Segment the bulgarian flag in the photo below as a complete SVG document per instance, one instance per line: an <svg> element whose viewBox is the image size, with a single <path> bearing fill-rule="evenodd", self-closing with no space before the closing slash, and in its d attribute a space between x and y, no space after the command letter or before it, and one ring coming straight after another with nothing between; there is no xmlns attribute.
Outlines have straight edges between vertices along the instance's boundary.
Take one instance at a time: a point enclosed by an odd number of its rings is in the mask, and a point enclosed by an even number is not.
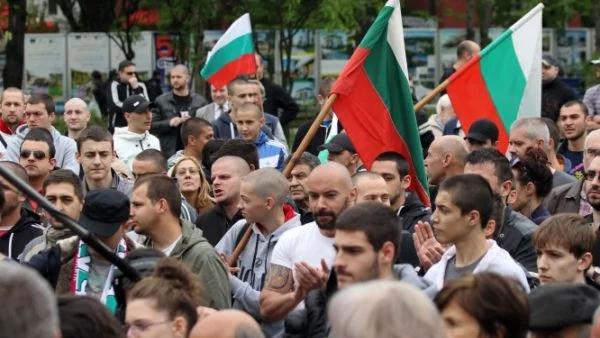
<svg viewBox="0 0 600 338"><path fill-rule="evenodd" d="M202 77L215 87L220 88L226 85L240 75L247 75L256 74L257 68L255 57L255 51L252 34L250 16L247 12L234 22L217 42L208 56L205 64L200 73Z"/></svg>
<svg viewBox="0 0 600 338"><path fill-rule="evenodd" d="M507 152L510 127L516 119L527 117L540 117L541 107L541 67L542 45L542 11L544 6L540 3L484 49L448 79L449 85L446 89L458 118L466 133L474 121L481 118L485 118L494 122L499 130L498 148L502 153Z"/></svg>
<svg viewBox="0 0 600 338"><path fill-rule="evenodd" d="M337 80L331 92L339 95L334 103L333 108L353 143L364 164L369 168L376 157L384 152L393 151L402 154L409 163L411 182L410 190L416 192L424 205L430 205L427 189L426 176L423 159L423 155L409 84L401 13L399 0L389 0L381 11Z"/></svg>

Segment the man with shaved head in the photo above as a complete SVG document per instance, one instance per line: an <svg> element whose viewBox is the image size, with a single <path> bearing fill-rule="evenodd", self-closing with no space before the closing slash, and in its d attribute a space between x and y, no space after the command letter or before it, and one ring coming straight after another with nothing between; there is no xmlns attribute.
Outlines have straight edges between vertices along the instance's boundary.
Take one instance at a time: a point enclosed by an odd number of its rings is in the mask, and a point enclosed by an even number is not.
<svg viewBox="0 0 600 338"><path fill-rule="evenodd" d="M273 249L283 234L291 229L301 226L300 215L296 214L291 206L285 203L289 190L287 181L283 175L273 168L263 168L250 173L241 179L239 208L245 218L235 223L214 248L226 257L230 257L237 245L248 228L252 227L252 236L236 262L236 267L239 271L236 276L230 275L230 284L233 300L233 307L245 311L261 322L259 298L271 259ZM263 330L270 337L275 337L283 335L284 331L283 321L262 324Z"/></svg>
<svg viewBox="0 0 600 338"><path fill-rule="evenodd" d="M242 158L237 156L224 156L215 160L211 167L211 176L213 196L216 203L215 207L211 210L199 216L196 222L196 226L200 228L211 245L215 246L233 225L238 221L243 218L242 213L239 209L240 197L240 190L242 178L251 172L250 167L246 161Z"/></svg>
<svg viewBox="0 0 600 338"><path fill-rule="evenodd" d="M72 98L65 103L65 110L63 116L63 118L67 126L67 131L65 135L77 141L82 131L86 128L91 116L90 112L86 103L82 99L78 98Z"/></svg>
<svg viewBox="0 0 600 338"><path fill-rule="evenodd" d="M443 74L440 80L440 83L444 82L448 78L460 68L464 65L479 53L481 49L479 45L475 42L470 40L461 41L457 47L456 55L457 57L456 62L449 69L445 69ZM446 94L445 89L441 94Z"/></svg>
<svg viewBox="0 0 600 338"><path fill-rule="evenodd" d="M208 103L200 94L190 91L189 85L190 81L190 75L188 69L183 65L177 65L171 69L169 78L173 90L163 94L156 98L155 103L157 107L153 111L152 123L150 132L159 138L161 145L161 149L167 158L171 156L178 150L183 149L183 142L180 135L181 124L191 116L195 116L195 112Z"/></svg>
<svg viewBox="0 0 600 338"><path fill-rule="evenodd" d="M257 322L249 315L243 311L230 309L216 312L198 321L192 329L189 338L236 338L240 337L249 338L264 338L265 336Z"/></svg>
<svg viewBox="0 0 600 338"><path fill-rule="evenodd" d="M352 177L353 186L356 191L354 203L359 203L369 201L375 201L390 206L390 196L387 184L383 177L377 173L371 172L359 172Z"/></svg>
<svg viewBox="0 0 600 338"><path fill-rule="evenodd" d="M424 162L425 164L428 181L430 185L438 185L444 180L449 177L455 176L463 173L466 158L469 152L467 145L463 138L453 135L446 135L437 139L431 144Z"/></svg>
<svg viewBox="0 0 600 338"><path fill-rule="evenodd" d="M25 102L26 102L23 92L19 89L14 87L9 87L4 89L4 90L0 96L0 109L1 113L0 126L0 132L6 143L15 132L18 126L24 123Z"/></svg>
<svg viewBox="0 0 600 338"><path fill-rule="evenodd" d="M306 182L306 187L309 198L309 204L316 221L287 231L282 235L274 249L269 267L267 280L260 296L260 311L263 322L271 322L281 320L293 312L305 310L304 301L308 293L312 290L324 288L329 277L329 272L334 260L335 254L333 243L335 232L334 225L338 215L349 206L355 195L350 176L346 168L337 162L330 162L317 166L310 174Z"/></svg>

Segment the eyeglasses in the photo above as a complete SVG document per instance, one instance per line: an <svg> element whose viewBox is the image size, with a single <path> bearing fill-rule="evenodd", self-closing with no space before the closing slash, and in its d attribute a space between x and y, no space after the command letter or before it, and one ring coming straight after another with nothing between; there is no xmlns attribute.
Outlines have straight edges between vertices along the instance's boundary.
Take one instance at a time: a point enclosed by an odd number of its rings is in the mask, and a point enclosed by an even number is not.
<svg viewBox="0 0 600 338"><path fill-rule="evenodd" d="M135 72L126 72L127 75L131 76L135 75Z"/></svg>
<svg viewBox="0 0 600 338"><path fill-rule="evenodd" d="M20 158L24 159L28 159L33 153L33 155L36 160L42 160L46 158L46 154L44 151L38 150L33 151L29 150L22 150L20 154Z"/></svg>
<svg viewBox="0 0 600 338"><path fill-rule="evenodd" d="M600 172L598 172L594 170L588 170L585 172L585 176L586 180L591 181L593 181L597 176L600 180Z"/></svg>
<svg viewBox="0 0 600 338"><path fill-rule="evenodd" d="M130 324L127 324L123 325L123 332L127 334L130 330L137 333L146 331L147 330L151 327L153 326L171 323L172 321L171 320L167 321L155 322L141 321Z"/></svg>

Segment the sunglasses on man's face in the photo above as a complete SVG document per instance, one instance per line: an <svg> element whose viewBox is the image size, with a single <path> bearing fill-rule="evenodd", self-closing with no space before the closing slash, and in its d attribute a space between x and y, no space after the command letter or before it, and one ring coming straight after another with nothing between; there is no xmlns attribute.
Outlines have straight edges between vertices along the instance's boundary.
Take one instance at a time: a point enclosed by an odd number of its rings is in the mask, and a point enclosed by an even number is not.
<svg viewBox="0 0 600 338"><path fill-rule="evenodd" d="M131 76L135 75L135 72L126 72L127 75Z"/></svg>
<svg viewBox="0 0 600 338"><path fill-rule="evenodd" d="M37 160L42 160L46 158L46 154L44 151L38 150L33 151L29 150L22 150L20 154L20 157L24 159L28 159L33 153L33 157Z"/></svg>

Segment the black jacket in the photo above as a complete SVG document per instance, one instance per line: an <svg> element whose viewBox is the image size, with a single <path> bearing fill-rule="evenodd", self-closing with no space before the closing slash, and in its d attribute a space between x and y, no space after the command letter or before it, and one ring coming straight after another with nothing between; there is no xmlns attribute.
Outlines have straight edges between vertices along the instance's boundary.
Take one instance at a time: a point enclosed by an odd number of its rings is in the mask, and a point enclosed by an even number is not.
<svg viewBox="0 0 600 338"><path fill-rule="evenodd" d="M283 87L265 78L262 78L261 82L265 89L265 98L266 100L263 105L264 111L273 115L279 118L282 126L286 126L290 122L294 120L299 110L299 106ZM281 115L279 115L279 109L281 109Z"/></svg>
<svg viewBox="0 0 600 338"><path fill-rule="evenodd" d="M0 237L0 252L10 258L16 259L21 254L28 243L39 236L43 235L44 231L42 226L40 217L32 211L26 208L21 208L21 217L15 225L6 233Z"/></svg>
<svg viewBox="0 0 600 338"><path fill-rule="evenodd" d="M522 265L528 271L533 272L537 272L537 255L532 242L532 235L537 226L530 220L526 217L512 210L508 205L505 210L503 227L499 229L495 239L498 245L509 253L513 259Z"/></svg>
<svg viewBox="0 0 600 338"><path fill-rule="evenodd" d="M221 239L227 232L231 226L241 219L244 219L240 211L239 211L234 215L232 219L228 219L225 211L220 204L216 204L214 208L211 210L198 216L195 225L202 230L204 236L212 246L216 246Z"/></svg>
<svg viewBox="0 0 600 338"><path fill-rule="evenodd" d="M148 99L148 94L144 83L140 81L137 88L133 89L127 84L116 81L112 81L106 93L107 97L108 112L109 120L108 122L109 126L108 128L111 133L114 133L114 128L127 126L127 125L122 108L123 101L128 97L132 95L142 95Z"/></svg>
<svg viewBox="0 0 600 338"><path fill-rule="evenodd" d="M167 158L171 157L178 150L178 143L180 143L180 135L181 123L178 127L173 127L169 125L170 120L175 117L181 117L181 112L177 107L172 91L158 96L155 101L156 106L152 111L152 120L150 133L156 136L160 141L161 149ZM190 92L187 110L190 116L195 116L195 111L208 103L203 97L196 93Z"/></svg>
<svg viewBox="0 0 600 338"><path fill-rule="evenodd" d="M415 226L418 221L430 222L431 216L431 210L422 203L416 194L411 192L407 194L404 205L401 209L398 215L400 219L402 225L402 229L411 233L412 235Z"/></svg>
<svg viewBox="0 0 600 338"><path fill-rule="evenodd" d="M577 95L571 87L558 78L548 83L542 84L542 100L541 111L542 117L547 117L556 122L559 116L560 109L563 104L569 101L577 99Z"/></svg>
<svg viewBox="0 0 600 338"><path fill-rule="evenodd" d="M318 147L324 144L332 126L327 127L322 125L320 127L308 145L305 151L310 153L318 157L319 152ZM295 152L306 135L311 126L315 119L312 119L299 126L296 134L294 140L292 147L292 151ZM342 131L343 127L338 119L338 133Z"/></svg>

